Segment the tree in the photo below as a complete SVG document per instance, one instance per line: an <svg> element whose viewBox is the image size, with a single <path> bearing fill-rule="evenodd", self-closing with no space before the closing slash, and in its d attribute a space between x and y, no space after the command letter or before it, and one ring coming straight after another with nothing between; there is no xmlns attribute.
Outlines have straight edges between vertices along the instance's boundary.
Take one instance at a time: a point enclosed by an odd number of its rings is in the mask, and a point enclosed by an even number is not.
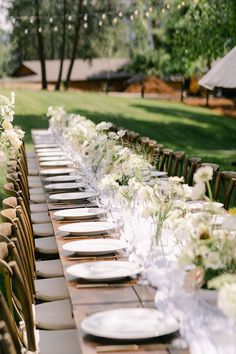
<svg viewBox="0 0 236 354"><path fill-rule="evenodd" d="M82 8L83 0L77 0L77 6L75 27L74 32L72 49L71 53L70 62L67 73L65 83L65 88L68 89L70 82L71 75L73 67L77 52L77 50L79 43L79 35L81 24L82 19L81 16L82 12Z"/></svg>
<svg viewBox="0 0 236 354"><path fill-rule="evenodd" d="M65 53L66 34L66 25L67 7L67 1L65 0L63 0L63 17L62 36L62 40L60 54L60 65L58 77L55 87L55 90L59 92L60 88L62 77L63 65Z"/></svg>
<svg viewBox="0 0 236 354"><path fill-rule="evenodd" d="M35 10L35 15L36 21L35 19L36 28L38 43L38 54L41 66L42 85L42 89L47 89L47 79L46 74L45 55L44 44L44 40L42 32L41 22L40 15L40 9L39 0L34 0Z"/></svg>

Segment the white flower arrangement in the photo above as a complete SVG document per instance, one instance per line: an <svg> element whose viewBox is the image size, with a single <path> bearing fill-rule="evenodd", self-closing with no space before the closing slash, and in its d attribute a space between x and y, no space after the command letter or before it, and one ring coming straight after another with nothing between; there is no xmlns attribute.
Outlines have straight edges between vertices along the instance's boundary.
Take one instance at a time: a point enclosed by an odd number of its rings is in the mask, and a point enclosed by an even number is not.
<svg viewBox="0 0 236 354"><path fill-rule="evenodd" d="M24 132L19 128L13 127L12 123L14 118L15 100L15 93L11 92L10 96L8 98L4 96L0 95L0 148L5 151L15 154L21 145L22 144L22 140L24 136Z"/></svg>

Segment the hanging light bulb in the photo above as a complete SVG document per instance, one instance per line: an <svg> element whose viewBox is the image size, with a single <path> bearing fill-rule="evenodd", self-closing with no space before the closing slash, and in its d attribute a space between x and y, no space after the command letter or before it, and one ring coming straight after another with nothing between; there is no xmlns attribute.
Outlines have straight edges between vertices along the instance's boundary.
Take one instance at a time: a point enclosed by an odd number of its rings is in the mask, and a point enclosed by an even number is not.
<svg viewBox="0 0 236 354"><path fill-rule="evenodd" d="M116 24L117 24L118 20L116 16L113 20L113 23Z"/></svg>
<svg viewBox="0 0 236 354"><path fill-rule="evenodd" d="M72 16L70 14L68 17L68 21L71 21L72 20Z"/></svg>
<svg viewBox="0 0 236 354"><path fill-rule="evenodd" d="M106 15L105 12L102 16L102 20L105 20L106 19Z"/></svg>
<svg viewBox="0 0 236 354"><path fill-rule="evenodd" d="M42 28L40 26L38 29L39 34L40 33L42 33Z"/></svg>
<svg viewBox="0 0 236 354"><path fill-rule="evenodd" d="M147 11L145 15L147 16L145 17L149 17L150 13Z"/></svg>
<svg viewBox="0 0 236 354"><path fill-rule="evenodd" d="M88 27L88 23L86 21L83 26L86 30Z"/></svg>
<svg viewBox="0 0 236 354"><path fill-rule="evenodd" d="M134 11L134 15L137 16L138 16L139 13L137 9Z"/></svg>
<svg viewBox="0 0 236 354"><path fill-rule="evenodd" d="M30 23L33 24L34 22L34 17L32 15L30 18Z"/></svg>
<svg viewBox="0 0 236 354"><path fill-rule="evenodd" d="M132 15L130 15L130 20L133 21L134 20L134 16Z"/></svg>
<svg viewBox="0 0 236 354"><path fill-rule="evenodd" d="M52 16L49 20L49 23L52 24L54 20L53 20Z"/></svg>
<svg viewBox="0 0 236 354"><path fill-rule="evenodd" d="M169 2L166 6L167 9L170 9L170 5Z"/></svg>
<svg viewBox="0 0 236 354"><path fill-rule="evenodd" d="M12 24L15 24L16 20L13 16L12 20Z"/></svg>
<svg viewBox="0 0 236 354"><path fill-rule="evenodd" d="M185 2L183 0L181 4L182 6L183 8L185 6Z"/></svg>
<svg viewBox="0 0 236 354"><path fill-rule="evenodd" d="M24 31L25 35L29 34L28 33L28 31L27 27Z"/></svg>
<svg viewBox="0 0 236 354"><path fill-rule="evenodd" d="M177 8L178 6L178 9L181 9L182 5L180 4L178 4Z"/></svg>
<svg viewBox="0 0 236 354"><path fill-rule="evenodd" d="M103 22L101 19L98 24L99 24L100 28L101 26L102 28Z"/></svg>
<svg viewBox="0 0 236 354"><path fill-rule="evenodd" d="M152 12L153 11L153 7L151 7L153 6L149 7L149 12Z"/></svg>
<svg viewBox="0 0 236 354"><path fill-rule="evenodd" d="M123 14L121 10L118 14L118 15L120 18L124 15Z"/></svg>
<svg viewBox="0 0 236 354"><path fill-rule="evenodd" d="M88 14L85 14L83 18L85 22L88 20Z"/></svg>
<svg viewBox="0 0 236 354"><path fill-rule="evenodd" d="M163 7L161 11L164 15L165 12L165 9Z"/></svg>
<svg viewBox="0 0 236 354"><path fill-rule="evenodd" d="M70 23L68 26L68 30L71 30L72 29L72 25Z"/></svg>
<svg viewBox="0 0 236 354"><path fill-rule="evenodd" d="M56 25L54 28L55 33L56 32L58 31L58 27Z"/></svg>

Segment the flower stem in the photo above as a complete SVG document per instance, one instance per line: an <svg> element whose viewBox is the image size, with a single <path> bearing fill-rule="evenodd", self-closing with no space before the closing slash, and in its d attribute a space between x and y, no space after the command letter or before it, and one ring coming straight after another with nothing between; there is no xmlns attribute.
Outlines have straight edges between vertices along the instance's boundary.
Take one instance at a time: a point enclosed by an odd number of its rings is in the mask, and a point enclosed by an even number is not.
<svg viewBox="0 0 236 354"><path fill-rule="evenodd" d="M211 188L209 181L206 181L207 190L209 195L209 198L212 202L213 200L213 198Z"/></svg>

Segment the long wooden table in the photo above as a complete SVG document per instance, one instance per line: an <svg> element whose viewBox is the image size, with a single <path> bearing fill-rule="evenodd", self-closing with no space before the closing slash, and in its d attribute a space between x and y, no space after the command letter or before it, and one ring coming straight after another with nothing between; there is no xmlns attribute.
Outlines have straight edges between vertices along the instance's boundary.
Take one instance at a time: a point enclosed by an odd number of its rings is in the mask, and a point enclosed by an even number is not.
<svg viewBox="0 0 236 354"><path fill-rule="evenodd" d="M65 253L62 248L64 244L75 240L76 238L71 238L62 234L58 229L59 226L65 224L65 221L59 221L55 219L54 214L55 210L70 208L93 206L94 208L94 203L88 204L67 204L51 203L49 199L49 194L45 192L49 213L53 227L59 252L59 254L68 288L71 302L71 308L76 324L79 344L78 353L89 354L93 354L104 351L112 353L120 352L127 353L145 353L150 351L156 354L165 354L169 353L178 354L190 354L187 349L182 349L166 350L164 344L163 349L159 349L163 339L153 339L140 343L133 341L129 345L126 350L122 348L116 350L106 346L118 344L125 344L125 342L104 339L91 336L84 333L81 329L81 322L87 316L98 311L107 310L118 308L133 308L137 307L154 308L154 297L157 290L150 286L137 284L137 279L128 279L119 284L113 283L107 285L94 287L86 287L87 282L73 279L67 274L66 270L70 265L88 261L85 256L84 260L73 259ZM123 251L110 258L95 258L94 261L98 260L115 259L123 260L127 259ZM164 339L164 343L170 342L173 336ZM100 236L102 237L110 237L109 236ZM83 240L83 237L78 238ZM131 344L136 344L133 347Z"/></svg>

